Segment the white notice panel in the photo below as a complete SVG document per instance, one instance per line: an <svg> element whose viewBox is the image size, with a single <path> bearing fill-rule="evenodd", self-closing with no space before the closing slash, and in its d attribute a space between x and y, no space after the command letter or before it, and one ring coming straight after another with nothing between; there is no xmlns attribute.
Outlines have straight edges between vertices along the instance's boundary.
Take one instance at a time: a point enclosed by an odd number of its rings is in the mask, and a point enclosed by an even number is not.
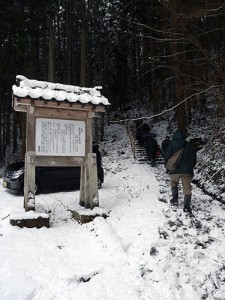
<svg viewBox="0 0 225 300"><path fill-rule="evenodd" d="M36 118L36 142L35 147L36 155L47 156L85 156L85 121L81 121L65 120L58 119Z"/></svg>

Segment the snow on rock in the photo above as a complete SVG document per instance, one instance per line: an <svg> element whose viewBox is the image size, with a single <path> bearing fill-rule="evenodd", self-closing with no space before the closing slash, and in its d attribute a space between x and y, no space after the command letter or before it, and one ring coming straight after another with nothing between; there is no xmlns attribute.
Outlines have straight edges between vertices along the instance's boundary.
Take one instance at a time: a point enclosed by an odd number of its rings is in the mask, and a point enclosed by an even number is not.
<svg viewBox="0 0 225 300"><path fill-rule="evenodd" d="M13 219L21 220L30 219L38 219L39 217L44 218L48 218L49 216L48 214L44 213L39 213L32 211L24 212L26 211L23 208L15 210L10 213L10 218Z"/></svg>

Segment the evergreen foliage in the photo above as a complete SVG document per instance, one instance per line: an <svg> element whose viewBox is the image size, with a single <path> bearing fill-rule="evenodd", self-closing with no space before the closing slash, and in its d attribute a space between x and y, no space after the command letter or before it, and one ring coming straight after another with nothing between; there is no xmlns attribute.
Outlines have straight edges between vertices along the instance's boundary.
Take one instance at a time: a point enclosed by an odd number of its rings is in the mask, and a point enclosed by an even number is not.
<svg viewBox="0 0 225 300"><path fill-rule="evenodd" d="M5 157L6 146L12 145L13 152L18 151L18 131L21 139L25 122L19 113L13 113L11 106L11 88L14 83L16 75L21 74L29 78L59 82L65 84L93 86L99 85L103 86L104 94L112 104L112 110L123 110L134 103L148 102L150 112L158 113L177 104L175 111L179 128L185 131L192 118L195 109L200 107L205 110L208 99L216 105L219 118L224 112L224 80L225 74L224 65L225 5L223 0L211 1L207 0L190 2L179 0L90 0L86 1L54 0L49 1L11 0L2 0L0 14L0 128L0 156L2 161ZM184 98L189 100L178 105Z"/></svg>

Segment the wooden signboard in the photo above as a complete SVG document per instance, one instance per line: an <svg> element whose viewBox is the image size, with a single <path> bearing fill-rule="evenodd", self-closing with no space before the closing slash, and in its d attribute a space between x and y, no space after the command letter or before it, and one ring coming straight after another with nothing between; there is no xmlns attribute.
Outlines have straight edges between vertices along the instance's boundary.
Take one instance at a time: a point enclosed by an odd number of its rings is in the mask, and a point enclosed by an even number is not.
<svg viewBox="0 0 225 300"><path fill-rule="evenodd" d="M97 181L97 173L96 154L92 152L92 118L96 112L104 112L104 108L100 106L74 104L70 105L64 102L57 104L53 101L46 101L34 100L27 98L22 98L14 97L14 109L17 111L24 111L27 115L27 129L26 144L25 167L24 190L24 206L26 211L35 210L35 166L81 166L80 195L80 205L92 209L96 206L99 206L99 199Z"/></svg>
<svg viewBox="0 0 225 300"><path fill-rule="evenodd" d="M58 119L36 118L36 126L35 147L35 151L37 156L85 156L85 121L64 120Z"/></svg>

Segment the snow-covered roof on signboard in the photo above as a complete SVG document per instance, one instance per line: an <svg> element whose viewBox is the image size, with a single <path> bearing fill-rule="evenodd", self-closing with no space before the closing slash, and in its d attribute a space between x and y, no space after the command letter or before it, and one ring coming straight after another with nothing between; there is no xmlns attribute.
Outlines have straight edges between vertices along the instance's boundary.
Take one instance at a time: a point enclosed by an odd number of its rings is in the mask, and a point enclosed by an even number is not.
<svg viewBox="0 0 225 300"><path fill-rule="evenodd" d="M101 95L100 91L103 87L98 86L91 88L87 88L75 86L56 83L47 82L43 81L31 80L21 75L16 75L16 85L13 85L12 90L13 88L13 94L19 98L24 98L28 97L34 99L53 100L59 102L67 101L71 103L75 103L77 102L82 104L105 105L110 105L107 98Z"/></svg>

